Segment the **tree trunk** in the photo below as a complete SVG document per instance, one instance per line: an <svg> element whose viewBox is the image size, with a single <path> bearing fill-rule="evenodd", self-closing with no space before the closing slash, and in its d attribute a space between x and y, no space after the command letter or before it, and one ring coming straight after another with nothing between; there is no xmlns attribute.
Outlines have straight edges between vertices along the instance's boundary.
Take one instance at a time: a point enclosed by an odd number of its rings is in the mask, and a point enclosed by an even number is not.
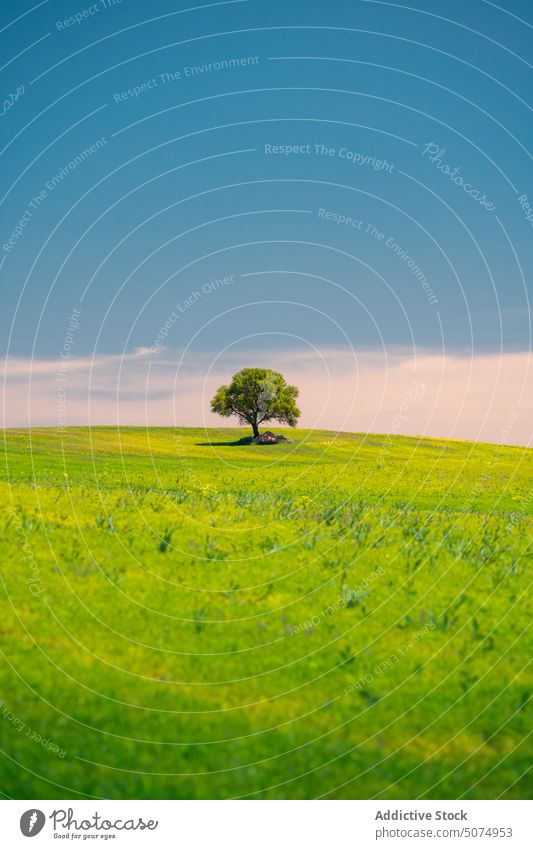
<svg viewBox="0 0 533 849"><path fill-rule="evenodd" d="M254 438L257 438L259 435L259 429L256 423L252 423L253 433Z"/></svg>

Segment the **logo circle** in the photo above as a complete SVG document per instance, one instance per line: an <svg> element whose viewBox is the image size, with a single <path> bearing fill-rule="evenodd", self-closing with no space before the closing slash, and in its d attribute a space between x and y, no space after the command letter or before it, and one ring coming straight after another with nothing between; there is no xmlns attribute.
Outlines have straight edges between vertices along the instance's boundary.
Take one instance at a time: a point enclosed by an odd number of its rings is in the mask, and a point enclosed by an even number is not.
<svg viewBox="0 0 533 849"><path fill-rule="evenodd" d="M23 813L20 819L20 829L23 835L27 837L32 837L38 834L44 827L46 820L45 814L41 811L37 809L30 809Z"/></svg>

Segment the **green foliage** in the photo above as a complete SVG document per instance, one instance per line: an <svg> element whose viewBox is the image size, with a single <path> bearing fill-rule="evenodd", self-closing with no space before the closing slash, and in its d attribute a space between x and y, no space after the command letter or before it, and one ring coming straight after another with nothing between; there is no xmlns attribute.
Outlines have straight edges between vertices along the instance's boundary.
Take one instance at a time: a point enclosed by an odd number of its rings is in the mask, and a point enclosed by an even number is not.
<svg viewBox="0 0 533 849"><path fill-rule="evenodd" d="M245 368L233 376L230 386L220 386L211 402L211 411L225 417L236 416L240 421L251 425L255 437L259 432L258 427L266 422L275 420L294 428L300 415L296 402L299 393L295 386L288 385L280 373L265 368Z"/></svg>
<svg viewBox="0 0 533 849"><path fill-rule="evenodd" d="M71 428L5 432L5 459L0 469L1 543L0 650L0 725L1 791L13 798L317 798L527 798L533 682L527 596L531 569L533 451L461 442L296 430L292 444L239 446L240 429L178 430L159 428ZM25 733L28 727L67 753L61 758Z"/></svg>

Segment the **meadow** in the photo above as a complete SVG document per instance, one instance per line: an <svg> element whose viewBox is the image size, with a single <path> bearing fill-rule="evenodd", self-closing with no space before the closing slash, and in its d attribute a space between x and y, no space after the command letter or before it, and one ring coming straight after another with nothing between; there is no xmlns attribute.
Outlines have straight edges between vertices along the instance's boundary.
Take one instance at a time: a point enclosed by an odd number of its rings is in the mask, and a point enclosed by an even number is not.
<svg viewBox="0 0 533 849"><path fill-rule="evenodd" d="M0 486L2 508L0 624L0 792L12 798L531 798L531 691L528 590L531 563L533 450L455 441L297 430L284 432L292 442L273 446L239 445L244 429L99 428L5 430Z"/></svg>

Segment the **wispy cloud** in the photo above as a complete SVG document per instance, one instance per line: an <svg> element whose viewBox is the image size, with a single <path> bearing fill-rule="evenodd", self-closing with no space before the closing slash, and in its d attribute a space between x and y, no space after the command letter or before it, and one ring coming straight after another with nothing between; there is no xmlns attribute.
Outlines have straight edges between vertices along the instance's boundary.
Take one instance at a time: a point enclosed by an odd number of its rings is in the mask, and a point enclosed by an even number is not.
<svg viewBox="0 0 533 849"><path fill-rule="evenodd" d="M121 355L99 355L60 360L32 360L15 357L3 362L4 381L3 427L98 424L212 426L225 423L209 412L209 400L219 384L228 380L233 372L246 365L260 364L282 371L289 381L300 387L301 426L308 427L445 437L527 445L531 443L533 414L533 380L529 353L482 354L470 357L400 349L354 352L341 348L318 351L266 351L249 358L235 350L221 358L161 348L156 355L148 348L139 348Z"/></svg>

